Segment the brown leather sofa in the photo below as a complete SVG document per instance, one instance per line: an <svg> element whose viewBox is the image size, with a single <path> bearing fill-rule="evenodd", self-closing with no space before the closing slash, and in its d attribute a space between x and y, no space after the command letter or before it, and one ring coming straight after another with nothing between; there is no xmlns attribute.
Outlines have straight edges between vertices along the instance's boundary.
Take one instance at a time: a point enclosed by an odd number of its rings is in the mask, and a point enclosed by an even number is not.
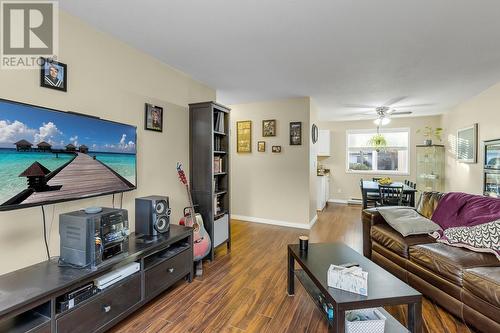
<svg viewBox="0 0 500 333"><path fill-rule="evenodd" d="M476 252L436 242L433 238L427 235L410 236L404 237L388 225L375 208L364 209L362 214L363 228L363 247L364 255L421 292L427 297L433 300L469 325L482 332L500 332L500 262L494 255ZM443 194L435 192L422 193L417 211L429 219Z"/></svg>

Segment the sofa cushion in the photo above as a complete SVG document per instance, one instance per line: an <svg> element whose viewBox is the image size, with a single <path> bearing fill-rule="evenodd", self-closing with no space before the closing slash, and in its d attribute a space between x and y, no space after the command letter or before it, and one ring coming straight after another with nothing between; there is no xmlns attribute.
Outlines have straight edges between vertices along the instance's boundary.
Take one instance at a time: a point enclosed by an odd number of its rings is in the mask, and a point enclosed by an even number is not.
<svg viewBox="0 0 500 333"><path fill-rule="evenodd" d="M450 246L440 243L434 243L430 244L411 245L409 251L409 256L410 260L424 267L458 285L462 287L464 269L486 266L498 266L498 259L493 255L474 252L469 250Z"/></svg>
<svg viewBox="0 0 500 333"><path fill-rule="evenodd" d="M406 258L409 258L409 248L411 245L431 243L436 242L431 236L427 235L419 235L404 237L388 225L386 224L379 224L375 225L371 228L371 238L378 243L399 255Z"/></svg>
<svg viewBox="0 0 500 333"><path fill-rule="evenodd" d="M463 284L464 288L473 294L493 305L500 308L500 266L496 267L478 267L465 270L463 276Z"/></svg>
<svg viewBox="0 0 500 333"><path fill-rule="evenodd" d="M444 195L444 193L438 192L425 192L421 195L419 203L417 207L417 212L423 216L429 219L431 219L432 216L440 200Z"/></svg>
<svg viewBox="0 0 500 333"><path fill-rule="evenodd" d="M421 215L414 209L410 207L403 207L397 206L395 207L380 207L378 210L388 224L399 233L405 237L412 235L421 235L430 234L441 229L437 224Z"/></svg>

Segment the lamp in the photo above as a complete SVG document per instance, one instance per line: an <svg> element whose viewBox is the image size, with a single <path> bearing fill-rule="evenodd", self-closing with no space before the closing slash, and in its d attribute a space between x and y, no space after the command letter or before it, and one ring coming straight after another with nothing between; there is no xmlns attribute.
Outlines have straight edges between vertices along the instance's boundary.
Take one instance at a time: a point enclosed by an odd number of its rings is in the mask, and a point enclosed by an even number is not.
<svg viewBox="0 0 500 333"><path fill-rule="evenodd" d="M381 116L383 117L380 117L375 120L374 119L374 124L378 126L384 126L390 123L392 119Z"/></svg>

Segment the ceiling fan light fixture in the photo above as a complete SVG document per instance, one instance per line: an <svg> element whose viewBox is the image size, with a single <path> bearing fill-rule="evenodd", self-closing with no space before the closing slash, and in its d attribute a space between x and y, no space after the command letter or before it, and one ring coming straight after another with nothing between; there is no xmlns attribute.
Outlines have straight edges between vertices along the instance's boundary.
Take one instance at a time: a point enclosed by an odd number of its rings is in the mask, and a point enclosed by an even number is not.
<svg viewBox="0 0 500 333"><path fill-rule="evenodd" d="M378 126L384 126L390 123L391 121L391 119L386 117L380 117L374 120L374 124Z"/></svg>

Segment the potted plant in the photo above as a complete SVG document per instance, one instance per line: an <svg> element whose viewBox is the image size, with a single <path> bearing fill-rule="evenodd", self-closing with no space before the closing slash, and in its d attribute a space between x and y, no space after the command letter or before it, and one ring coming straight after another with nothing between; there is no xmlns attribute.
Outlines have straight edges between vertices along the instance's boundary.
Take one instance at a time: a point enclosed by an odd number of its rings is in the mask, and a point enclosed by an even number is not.
<svg viewBox="0 0 500 333"><path fill-rule="evenodd" d="M443 130L444 129L440 127L434 128L430 126L426 126L425 128L417 130L417 133L422 133L425 138L424 144L428 146L432 145L433 141L432 141L434 138L441 142L442 141L442 137L441 137Z"/></svg>
<svg viewBox="0 0 500 333"><path fill-rule="evenodd" d="M387 146L387 143L386 138L382 135L384 134L377 133L368 141L368 145L374 148L378 153L380 150L384 150Z"/></svg>

